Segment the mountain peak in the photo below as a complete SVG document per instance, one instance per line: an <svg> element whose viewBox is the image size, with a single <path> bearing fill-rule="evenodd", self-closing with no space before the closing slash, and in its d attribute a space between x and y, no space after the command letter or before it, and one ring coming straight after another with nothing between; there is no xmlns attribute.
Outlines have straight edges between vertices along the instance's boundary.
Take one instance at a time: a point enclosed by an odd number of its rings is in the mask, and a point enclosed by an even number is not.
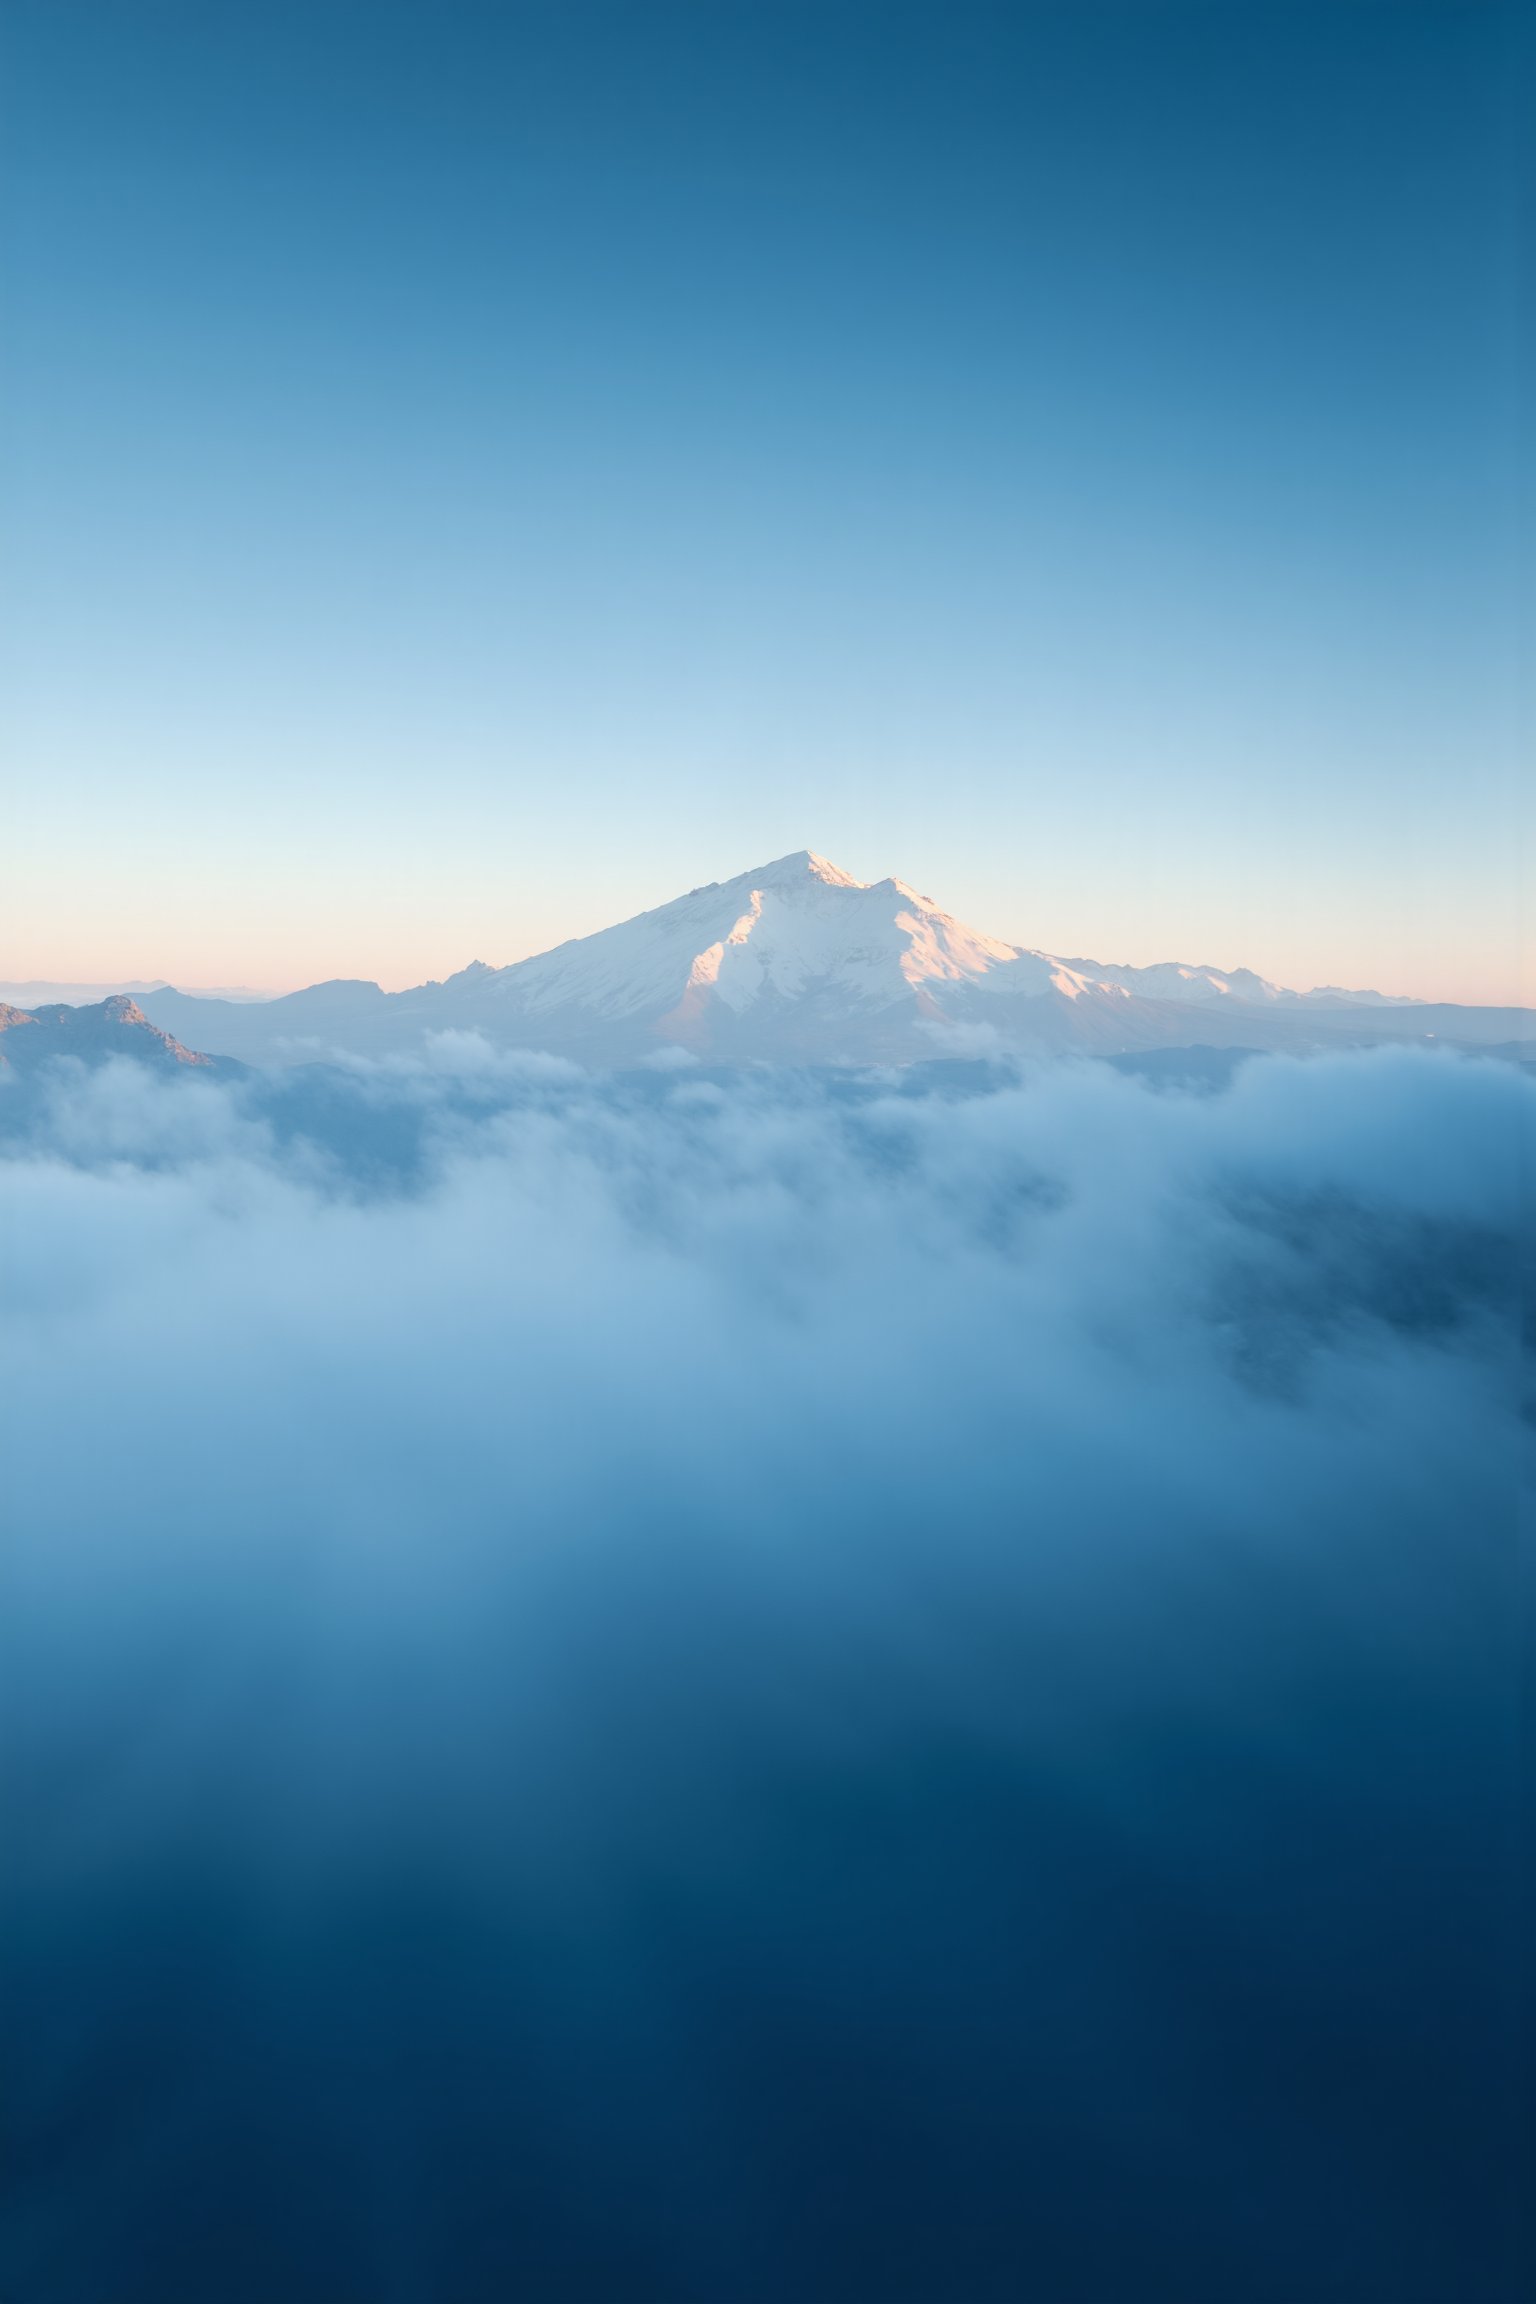
<svg viewBox="0 0 1536 2304"><path fill-rule="evenodd" d="M739 876L755 886L780 887L811 879L830 887L860 890L866 885L820 854L809 850L798 850Z"/></svg>

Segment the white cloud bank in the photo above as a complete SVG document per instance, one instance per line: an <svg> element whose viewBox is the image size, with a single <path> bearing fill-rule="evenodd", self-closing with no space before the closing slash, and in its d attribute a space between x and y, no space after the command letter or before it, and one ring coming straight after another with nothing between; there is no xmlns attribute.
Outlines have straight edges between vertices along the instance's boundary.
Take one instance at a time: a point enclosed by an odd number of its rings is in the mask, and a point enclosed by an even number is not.
<svg viewBox="0 0 1536 2304"><path fill-rule="evenodd" d="M876 2298L1139 2294L1429 2298L1468 2257L1491 2298L1513 2264L1510 2082L1497 2031L1511 1969L1521 1254L1528 1250L1535 1086L1514 1068L1397 1053L1247 1066L1224 1095L1160 1096L1093 1065L939 1094L902 1082L654 1070L611 1081L451 1044L427 1061L224 1089L115 1067L0 1093L4 1571L5 1946L17 2163L0 2251L6 2293L121 2299L574 2295Z"/></svg>

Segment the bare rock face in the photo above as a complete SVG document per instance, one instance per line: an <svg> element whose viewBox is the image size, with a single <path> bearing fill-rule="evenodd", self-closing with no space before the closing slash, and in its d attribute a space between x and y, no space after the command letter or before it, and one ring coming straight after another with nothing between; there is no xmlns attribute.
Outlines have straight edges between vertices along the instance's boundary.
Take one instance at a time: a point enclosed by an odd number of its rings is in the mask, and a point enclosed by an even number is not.
<svg viewBox="0 0 1536 2304"><path fill-rule="evenodd" d="M94 1065L119 1056L160 1068L192 1067L210 1070L234 1069L217 1059L192 1050L152 1023L133 999L120 995L83 1007L52 1003L29 1012L0 1004L0 1065L15 1071L30 1070L54 1057L66 1056Z"/></svg>

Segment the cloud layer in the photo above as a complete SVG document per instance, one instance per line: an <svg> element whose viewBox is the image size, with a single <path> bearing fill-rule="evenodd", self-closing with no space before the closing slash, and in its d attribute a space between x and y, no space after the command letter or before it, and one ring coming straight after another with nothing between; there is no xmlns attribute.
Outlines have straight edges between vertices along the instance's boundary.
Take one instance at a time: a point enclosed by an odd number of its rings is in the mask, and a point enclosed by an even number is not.
<svg viewBox="0 0 1536 2304"><path fill-rule="evenodd" d="M3 1200L5 1988L13 2046L0 2287L51 2301L528 2296L739 2298L1514 2296L1518 1697L1519 1284L1536 1090L1515 1068L1399 1054L1247 1065L1221 1095L1159 1095L1100 1066L833 1078L656 1068L606 1080L445 1035L427 1060L223 1088L111 1067L0 1092Z"/></svg>

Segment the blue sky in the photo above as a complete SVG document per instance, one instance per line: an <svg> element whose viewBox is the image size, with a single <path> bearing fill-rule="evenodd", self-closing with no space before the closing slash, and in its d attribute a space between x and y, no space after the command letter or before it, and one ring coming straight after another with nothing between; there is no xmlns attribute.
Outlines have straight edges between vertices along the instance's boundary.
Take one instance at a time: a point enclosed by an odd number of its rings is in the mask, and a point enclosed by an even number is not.
<svg viewBox="0 0 1536 2304"><path fill-rule="evenodd" d="M292 984L343 972L399 983L529 951L804 844L868 878L895 871L988 931L1099 959L1184 958L1457 998L1518 998L1519 784L1532 726L1518 659L1529 612L1529 317L1520 310L1530 40L1499 5L954 6L204 5L7 0L0 12L0 728L0 975Z"/></svg>

